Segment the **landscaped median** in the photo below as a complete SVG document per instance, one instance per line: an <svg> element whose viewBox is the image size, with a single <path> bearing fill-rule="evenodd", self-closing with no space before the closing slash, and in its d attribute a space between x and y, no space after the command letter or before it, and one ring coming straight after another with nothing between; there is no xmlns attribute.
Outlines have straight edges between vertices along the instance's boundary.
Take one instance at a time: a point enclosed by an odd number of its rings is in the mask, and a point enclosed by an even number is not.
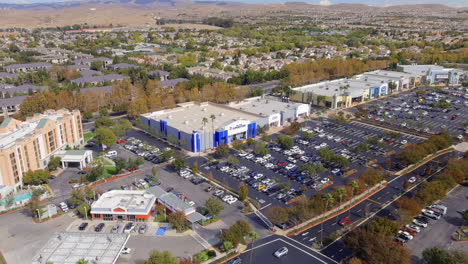
<svg viewBox="0 0 468 264"><path fill-rule="evenodd" d="M316 216L301 224L299 225L304 225L286 234L286 236L293 236L303 231L323 222L340 214L348 210L349 210L369 197L381 190L387 186L386 182L379 187L372 191L368 193L364 193L364 196L361 197L348 206L348 204L345 204L341 205L342 209L337 212L336 213L336 208L330 210L318 216Z"/></svg>
<svg viewBox="0 0 468 264"><path fill-rule="evenodd" d="M355 169L353 169L349 171L344 174L343 177L345 177L345 178L350 176L356 173L358 171Z"/></svg>
<svg viewBox="0 0 468 264"><path fill-rule="evenodd" d="M455 242L468 242L468 226L461 226L457 231L453 233L452 238Z"/></svg>
<svg viewBox="0 0 468 264"><path fill-rule="evenodd" d="M423 165L433 159L437 157L453 151L455 150L453 149L455 148L451 147L450 148L443 150L440 151L428 156L422 160L415 164L413 164L409 166L405 169L401 171L396 173L396 175L401 175L409 173Z"/></svg>
<svg viewBox="0 0 468 264"><path fill-rule="evenodd" d="M323 185L319 188L320 191L326 189L328 187L333 185L333 182L331 181Z"/></svg>
<svg viewBox="0 0 468 264"><path fill-rule="evenodd" d="M379 161L375 160L372 160L365 164L366 166L370 166L377 163Z"/></svg>

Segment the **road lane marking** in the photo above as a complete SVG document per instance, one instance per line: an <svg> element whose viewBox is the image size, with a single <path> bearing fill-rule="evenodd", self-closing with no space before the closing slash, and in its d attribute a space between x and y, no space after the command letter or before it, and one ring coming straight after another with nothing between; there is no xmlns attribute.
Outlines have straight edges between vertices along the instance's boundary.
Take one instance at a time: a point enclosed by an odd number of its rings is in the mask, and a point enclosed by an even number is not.
<svg viewBox="0 0 468 264"><path fill-rule="evenodd" d="M368 200L377 204L382 205L382 203L376 201L368 198L367 200Z"/></svg>

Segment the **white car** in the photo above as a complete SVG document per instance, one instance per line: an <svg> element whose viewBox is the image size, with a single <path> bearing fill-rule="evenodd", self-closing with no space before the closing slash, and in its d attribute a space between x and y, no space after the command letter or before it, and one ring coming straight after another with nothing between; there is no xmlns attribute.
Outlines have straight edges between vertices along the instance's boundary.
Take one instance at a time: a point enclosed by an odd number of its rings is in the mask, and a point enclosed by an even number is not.
<svg viewBox="0 0 468 264"><path fill-rule="evenodd" d="M121 254L130 254L131 252L131 248L128 248L126 247L122 249Z"/></svg>
<svg viewBox="0 0 468 264"><path fill-rule="evenodd" d="M189 201L187 204L193 207L195 204L195 202L193 201Z"/></svg>
<svg viewBox="0 0 468 264"><path fill-rule="evenodd" d="M285 166L285 169L290 170L291 170L297 166L293 164L289 164Z"/></svg>
<svg viewBox="0 0 468 264"><path fill-rule="evenodd" d="M278 249L278 250L274 252L274 256L278 258L280 258L288 253L288 248L286 247L282 247Z"/></svg>
<svg viewBox="0 0 468 264"><path fill-rule="evenodd" d="M235 197L231 197L233 198L230 198L225 201L226 203L231 204L235 203L238 199Z"/></svg>
<svg viewBox="0 0 468 264"><path fill-rule="evenodd" d="M244 157L248 155L249 154L243 151L242 151L238 154L240 157Z"/></svg>
<svg viewBox="0 0 468 264"><path fill-rule="evenodd" d="M255 158L254 157L254 155L253 154L249 154L244 158L249 159Z"/></svg>
<svg viewBox="0 0 468 264"><path fill-rule="evenodd" d="M301 161L308 162L310 158L306 156L301 156L300 159Z"/></svg>
<svg viewBox="0 0 468 264"><path fill-rule="evenodd" d="M332 135L328 135L327 138L329 140L331 140L335 137Z"/></svg>
<svg viewBox="0 0 468 264"><path fill-rule="evenodd" d="M411 184L415 183L417 179L415 178L417 177L412 176L414 177L412 177L407 181Z"/></svg>
<svg viewBox="0 0 468 264"><path fill-rule="evenodd" d="M331 179L324 177L326 178L322 178L320 182L323 184L325 184L329 182L330 180Z"/></svg>
<svg viewBox="0 0 468 264"><path fill-rule="evenodd" d="M322 148L327 146L327 143L324 142L320 144L321 149Z"/></svg>
<svg viewBox="0 0 468 264"><path fill-rule="evenodd" d="M294 163L298 162L297 161L296 159L290 156L290 157L287 158L288 161Z"/></svg>
<svg viewBox="0 0 468 264"><path fill-rule="evenodd" d="M267 163L266 162L265 167L269 169L274 168L274 164L272 163Z"/></svg>
<svg viewBox="0 0 468 264"><path fill-rule="evenodd" d="M440 219L440 215L434 213L434 211L427 209L422 209L422 214L427 217L432 219L436 220Z"/></svg>
<svg viewBox="0 0 468 264"><path fill-rule="evenodd" d="M428 224L424 222L420 221L416 219L413 219L413 222L416 226L426 228Z"/></svg>
<svg viewBox="0 0 468 264"><path fill-rule="evenodd" d="M398 234L402 235L408 239L411 240L414 238L412 235L407 232L400 230L399 232L398 230Z"/></svg>
<svg viewBox="0 0 468 264"><path fill-rule="evenodd" d="M463 140L463 135L459 135L458 134L457 139L462 140Z"/></svg>
<svg viewBox="0 0 468 264"><path fill-rule="evenodd" d="M289 156L293 154L292 151L288 150L286 150L283 152L284 154Z"/></svg>
<svg viewBox="0 0 468 264"><path fill-rule="evenodd" d="M225 196L221 199L225 202L227 202L229 199L234 198L232 195L227 195Z"/></svg>
<svg viewBox="0 0 468 264"><path fill-rule="evenodd" d="M409 229L417 233L419 233L421 230L419 227L413 224L408 224L405 226L408 230Z"/></svg>
<svg viewBox="0 0 468 264"><path fill-rule="evenodd" d="M325 134L322 133L317 136L320 138L326 137L325 136Z"/></svg>
<svg viewBox="0 0 468 264"><path fill-rule="evenodd" d="M401 143L403 145L407 144L409 142L406 140L402 140Z"/></svg>

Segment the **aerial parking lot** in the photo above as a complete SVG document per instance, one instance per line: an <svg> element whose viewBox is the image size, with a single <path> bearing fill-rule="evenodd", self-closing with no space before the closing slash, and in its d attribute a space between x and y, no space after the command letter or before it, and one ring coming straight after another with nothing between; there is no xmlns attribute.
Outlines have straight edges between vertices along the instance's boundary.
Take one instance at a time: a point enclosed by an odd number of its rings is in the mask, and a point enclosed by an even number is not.
<svg viewBox="0 0 468 264"><path fill-rule="evenodd" d="M258 202L263 209L271 205L288 206L303 195L309 197L318 192L325 192L335 186L346 185L349 181L348 176L361 174L366 168L381 167L388 171L397 171L405 167L394 158L395 154L402 151L405 147L423 141L423 137L408 134L398 133L367 124L356 122L338 124L327 119L303 122L301 129L293 135L274 134L268 138L268 142L258 141L250 146L244 145L240 151L230 150L230 154L216 161L217 155L212 153L210 161L196 158L200 163L200 170L205 173L213 175L214 179L236 190L241 183L248 185L250 198ZM282 144L277 137L289 138L289 144Z"/></svg>
<svg viewBox="0 0 468 264"><path fill-rule="evenodd" d="M444 130L448 131L450 135L460 140L464 140L468 131L468 108L467 87L446 87L444 88L437 88L404 92L400 94L393 96L373 101L352 110L356 112L364 108L363 117L370 119L397 125L401 127L433 134L437 134Z"/></svg>

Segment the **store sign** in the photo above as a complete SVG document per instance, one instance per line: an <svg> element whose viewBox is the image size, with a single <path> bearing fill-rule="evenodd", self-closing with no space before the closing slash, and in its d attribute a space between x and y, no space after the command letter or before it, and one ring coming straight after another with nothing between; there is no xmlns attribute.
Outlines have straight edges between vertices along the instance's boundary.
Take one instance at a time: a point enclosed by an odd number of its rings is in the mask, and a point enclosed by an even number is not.
<svg viewBox="0 0 468 264"><path fill-rule="evenodd" d="M228 130L228 135L233 135L245 132L247 131L247 127L249 123L250 125L250 121L244 120L237 120L230 124L225 127L225 130Z"/></svg>
<svg viewBox="0 0 468 264"><path fill-rule="evenodd" d="M435 77L437 79L448 79L449 77L449 75L447 74L436 74Z"/></svg>

